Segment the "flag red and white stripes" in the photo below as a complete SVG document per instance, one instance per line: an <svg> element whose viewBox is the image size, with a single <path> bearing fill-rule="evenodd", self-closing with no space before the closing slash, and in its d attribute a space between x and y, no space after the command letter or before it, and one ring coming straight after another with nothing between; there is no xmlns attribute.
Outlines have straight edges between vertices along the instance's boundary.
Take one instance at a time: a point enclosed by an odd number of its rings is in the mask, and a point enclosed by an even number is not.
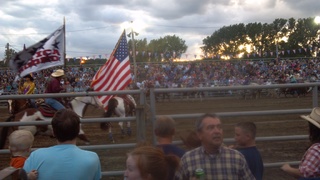
<svg viewBox="0 0 320 180"><path fill-rule="evenodd" d="M128 47L125 30L124 30L115 48L107 61L98 71L93 78L91 86L95 91L103 92L104 91L114 91L123 90L130 84L131 80L131 76L129 56ZM114 96L99 96L98 98L105 108L107 108L108 101Z"/></svg>

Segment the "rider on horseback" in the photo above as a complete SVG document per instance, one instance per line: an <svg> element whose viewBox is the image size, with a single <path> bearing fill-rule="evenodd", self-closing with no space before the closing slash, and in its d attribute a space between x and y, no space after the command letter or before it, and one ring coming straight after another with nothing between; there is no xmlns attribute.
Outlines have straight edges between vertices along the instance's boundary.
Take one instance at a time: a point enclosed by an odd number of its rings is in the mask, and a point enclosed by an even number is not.
<svg viewBox="0 0 320 180"><path fill-rule="evenodd" d="M64 70L60 69L57 70L51 74L52 77L47 84L46 88L45 93L60 93L65 90L61 84L60 82L62 78L64 75ZM65 109L65 107L60 101L62 100L59 98L45 98L45 103L49 105L53 108L57 110L64 109Z"/></svg>
<svg viewBox="0 0 320 180"><path fill-rule="evenodd" d="M23 77L24 79L24 83L19 88L19 89L18 93L21 94L34 94L35 89L36 87L34 82L34 78L30 75L32 74L29 74ZM31 107L35 107L35 100L33 99L29 99L28 102L31 106Z"/></svg>

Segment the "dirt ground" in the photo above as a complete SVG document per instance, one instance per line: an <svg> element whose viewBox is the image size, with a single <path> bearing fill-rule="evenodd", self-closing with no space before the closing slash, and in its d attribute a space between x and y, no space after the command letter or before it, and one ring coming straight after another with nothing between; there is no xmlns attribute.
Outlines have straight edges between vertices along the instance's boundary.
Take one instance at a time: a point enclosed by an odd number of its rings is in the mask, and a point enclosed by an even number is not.
<svg viewBox="0 0 320 180"><path fill-rule="evenodd" d="M169 102L168 100L158 102L156 105L156 114L161 115L201 113L211 112L212 113L240 111L269 110L302 109L312 109L312 100L310 95L301 98L293 97L269 98L265 97L255 100L251 99L247 100L240 99L236 97L214 98L200 100L198 99L176 99ZM246 116L234 117L222 117L224 133L224 138L233 138L233 125L240 121L252 121L256 123L258 130L257 137L277 136L298 135L307 135L308 130L306 121L302 120L299 116L301 114L293 114L291 115ZM268 163L294 161L300 160L304 152L308 146L308 140L293 140L289 141L264 141L257 142L257 146L261 152L264 163ZM103 171L119 171L125 169L126 152L131 151L127 149L94 150L99 154ZM83 125L85 131L91 141L91 145L111 144L108 139L107 132L100 130L99 125L95 123L92 123ZM265 168L264 176L264 180L289 180L294 179L283 172L277 167L273 168ZM193 129L193 119L176 119L177 129L175 140L180 140L179 135L189 129ZM133 136L129 137L121 137L118 126L114 122L114 131L116 143L136 143L135 131L136 131L135 123L132 123L133 132ZM34 144L35 148L50 146L55 144L55 139L42 136L36 136ZM8 165L10 158L9 154L0 154L0 170ZM102 112L89 107L86 113L86 117L101 117ZM151 129L152 126L150 121L146 121L147 126L146 131L147 137L147 141L151 141L152 134ZM7 114L6 108L0 109L1 117L1 121L5 121ZM107 177L105 176L101 179L123 179L123 177ZM84 145L82 142L78 141L78 145ZM182 144L181 147L185 148Z"/></svg>

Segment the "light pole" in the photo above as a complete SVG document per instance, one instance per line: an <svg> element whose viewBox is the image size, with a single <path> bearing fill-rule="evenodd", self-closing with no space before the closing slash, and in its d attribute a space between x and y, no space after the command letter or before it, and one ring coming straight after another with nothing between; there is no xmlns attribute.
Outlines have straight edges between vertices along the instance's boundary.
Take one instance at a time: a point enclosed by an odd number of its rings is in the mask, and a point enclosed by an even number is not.
<svg viewBox="0 0 320 180"><path fill-rule="evenodd" d="M135 34L137 37L138 33L134 32L133 29L133 21L131 21L131 31L128 35L128 37L131 37L132 39L132 52L133 50L132 54L133 52L132 56L133 54L134 71L134 83L138 82L137 81L137 73L136 58L135 45L134 38Z"/></svg>
<svg viewBox="0 0 320 180"><path fill-rule="evenodd" d="M318 26L320 23L320 16L316 16L314 20L314 21ZM315 56L317 57L318 52L320 47L317 48ZM320 35L318 38L318 47L320 45ZM318 32L320 30L316 31ZM319 33L317 33L317 34L318 34Z"/></svg>
<svg viewBox="0 0 320 180"><path fill-rule="evenodd" d="M278 37L277 35L276 44L276 58L278 62L278 56L279 58L278 53Z"/></svg>

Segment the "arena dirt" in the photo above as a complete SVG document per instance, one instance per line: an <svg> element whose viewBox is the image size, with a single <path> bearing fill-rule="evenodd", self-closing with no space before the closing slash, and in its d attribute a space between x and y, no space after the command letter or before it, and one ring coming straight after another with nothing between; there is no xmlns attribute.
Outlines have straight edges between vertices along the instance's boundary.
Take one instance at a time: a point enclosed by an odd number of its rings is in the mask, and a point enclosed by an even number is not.
<svg viewBox="0 0 320 180"><path fill-rule="evenodd" d="M263 97L259 99L250 99L246 100L236 97L214 98L199 100L201 99L188 99L160 100L156 106L156 114L159 115L203 113L210 112L224 112L266 110L303 109L312 109L312 100L310 94L305 97L271 98ZM299 135L306 135L308 131L306 122L299 117L300 114L291 114L293 115L261 116L222 117L225 138L233 138L233 126L236 122L243 121L252 121L256 123L258 130L257 137L274 136ZM263 161L267 163L277 162L296 161L300 160L304 152L308 146L308 140L294 140L292 141L270 141L258 142L257 145L262 155ZM102 167L102 171L116 171L125 169L126 153L131 149L111 149L109 150L96 150L100 157ZM108 132L100 130L99 124L95 123L83 125L85 131L93 145L107 144L111 144L108 139ZM264 176L263 180L287 180L294 179L281 171L279 167L273 168L265 168ZM135 143L136 139L135 134L136 130L135 123L132 123L133 132L133 136L129 137L121 137L120 131L117 124L114 122L113 127L116 143ZM193 128L193 119L176 119L177 125L177 132L174 140L180 140L179 137L185 130ZM56 144L55 139L43 136L36 136L34 144L35 148L50 146ZM102 111L89 107L86 112L86 117L101 117ZM2 169L8 165L10 160L10 154L0 155L0 168ZM147 137L147 141L151 141L152 126L150 121L146 121L147 126L146 131ZM0 109L1 117L1 121L4 121L8 115L6 107ZM103 179L123 179L123 177L108 177L104 176ZM82 142L78 141L78 145L84 145ZM181 147L185 148L182 144Z"/></svg>

